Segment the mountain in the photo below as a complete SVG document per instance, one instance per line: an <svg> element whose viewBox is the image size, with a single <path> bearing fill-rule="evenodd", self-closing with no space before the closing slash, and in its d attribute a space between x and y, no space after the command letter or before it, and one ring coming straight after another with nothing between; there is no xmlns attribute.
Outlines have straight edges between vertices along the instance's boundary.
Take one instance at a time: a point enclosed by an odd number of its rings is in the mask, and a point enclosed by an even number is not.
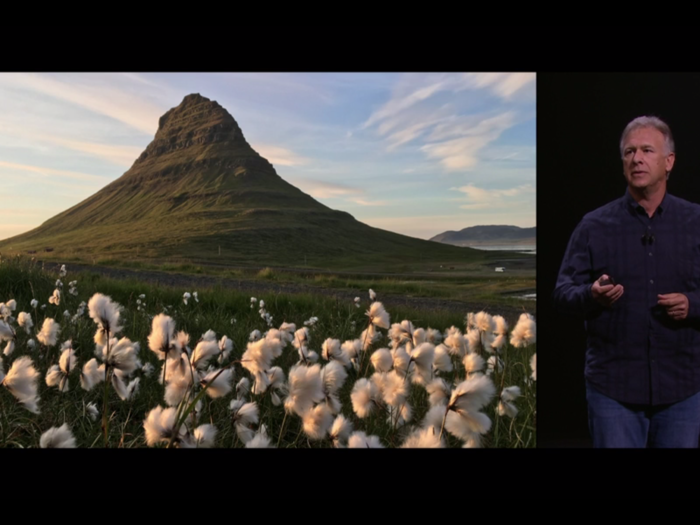
<svg viewBox="0 0 700 525"><path fill-rule="evenodd" d="M532 244L536 244L536 227L522 228L516 226L496 225L485 225L465 228L457 232L453 231L448 231L435 236L429 240L453 245L462 246L493 245L498 244L503 245Z"/></svg>
<svg viewBox="0 0 700 525"><path fill-rule="evenodd" d="M197 94L191 94L161 117L154 139L122 176L80 203L48 220L36 229L0 242L0 253L35 253L77 261L112 260L148 260L247 265L335 267L357 268L378 263L405 265L418 261L462 262L481 257L477 252L412 238L372 227L357 221L348 213L330 209L281 178L270 163L252 149L233 117L216 102Z"/></svg>

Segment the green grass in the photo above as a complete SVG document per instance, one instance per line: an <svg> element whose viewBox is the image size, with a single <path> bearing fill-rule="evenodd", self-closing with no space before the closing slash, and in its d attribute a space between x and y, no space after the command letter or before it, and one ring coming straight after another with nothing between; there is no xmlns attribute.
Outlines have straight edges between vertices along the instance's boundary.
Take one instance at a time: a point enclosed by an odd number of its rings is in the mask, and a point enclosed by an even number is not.
<svg viewBox="0 0 700 525"><path fill-rule="evenodd" d="M162 402L163 388L156 379L160 364L154 353L149 350L147 338L151 329L151 318L166 309L176 322L177 328L190 334L192 348L203 333L212 328L219 338L226 334L234 343L233 359L239 359L246 347L250 332L257 329L263 332L268 328L255 307L251 309L249 295L221 288L198 289L199 303L191 298L188 305L183 305L182 294L193 290L159 287L139 282L107 279L95 273L69 274L61 280L65 283L62 302L58 306L47 304L58 276L22 259L0 260L0 302L16 299L18 307L15 316L21 311L31 312L35 331L39 331L45 318L53 318L62 325L59 343L72 339L80 367L93 356L95 325L86 312L75 324L63 318L64 309L74 314L79 303L88 301L95 292L106 294L123 307L121 334L140 344L140 360L154 364L156 371L151 377L142 377L140 390L131 401L122 401L110 387L109 400L110 428L109 447L145 447L143 422L148 412ZM3 413L0 447L37 447L40 435L51 427L68 423L80 447L103 447L100 419L93 423L85 414L85 404L93 401L102 413L102 383L88 393L80 388L77 373L70 377L70 392L62 393L47 386L43 378L48 367L57 361L57 348L31 350L27 347L28 335L14 324L17 330L17 351L3 360L6 373L17 356L30 355L42 374L39 389L41 414L35 415L22 408L6 389L0 387L0 402ZM344 340L358 338L368 322L364 312L369 306L367 297L363 295L361 309L336 299L310 294L260 295L277 328L283 321L296 323L298 329L308 319L315 315L319 320L311 329L310 349L321 355L321 344L327 338ZM527 348L506 348L503 353L506 369L492 376L499 392L503 386L519 385L524 393L515 403L521 412L513 419L497 416L495 399L483 410L493 422L493 427L484 437L484 445L490 447L534 447L536 441L535 418L535 384L528 380L531 372L529 362L536 349L534 344ZM265 424L273 445L280 441L279 447L331 447L330 441L307 441L298 416L288 416L280 438L284 412L282 406L274 406L269 393L254 397L260 408L261 423ZM351 369L340 394L343 414L353 421L354 428L379 437L384 446L399 446L405 438L405 428L396 429L376 415L361 420L353 414L348 395L358 375ZM464 313L396 308L389 309L392 322L408 319L417 327L431 327L443 331L453 325L464 329ZM218 429L217 446L243 446L229 424L229 405L234 393L222 399L205 398L200 423L214 422ZM421 387L411 384L408 401L413 407L413 423L421 421L428 407L426 391ZM286 374L299 358L290 345L273 364L282 367ZM250 375L238 363L235 367L235 382ZM78 297L68 294L68 281L78 280ZM146 311L139 311L137 303L140 294L145 294ZM34 310L29 306L32 298L48 306ZM449 447L462 446L456 438L447 436ZM385 290L380 281L374 288L380 299ZM374 345L373 349L389 345L385 340ZM456 378L453 373L444 375L448 381Z"/></svg>

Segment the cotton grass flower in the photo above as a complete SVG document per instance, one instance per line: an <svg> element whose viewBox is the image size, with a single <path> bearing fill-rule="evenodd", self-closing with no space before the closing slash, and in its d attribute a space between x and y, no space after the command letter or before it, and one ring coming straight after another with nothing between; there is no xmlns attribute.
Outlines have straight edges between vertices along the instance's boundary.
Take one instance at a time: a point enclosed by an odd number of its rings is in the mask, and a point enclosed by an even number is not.
<svg viewBox="0 0 700 525"><path fill-rule="evenodd" d="M321 371L321 379L327 406L334 415L339 413L341 409L341 404L338 397L338 392L342 386L346 379L348 374L343 366L337 361L330 361Z"/></svg>
<svg viewBox="0 0 700 525"><path fill-rule="evenodd" d="M498 405L498 414L501 416L507 415L508 417L513 418L518 414L518 410L512 402L521 395L521 389L517 386L512 386L510 387L504 388L501 394L501 398Z"/></svg>
<svg viewBox="0 0 700 525"><path fill-rule="evenodd" d="M373 289L369 289L369 297L371 301L374 301L376 298L376 294Z"/></svg>
<svg viewBox="0 0 700 525"><path fill-rule="evenodd" d="M439 330L428 328L426 331L426 341L432 344L437 345L441 343L442 339L442 335Z"/></svg>
<svg viewBox="0 0 700 525"><path fill-rule="evenodd" d="M108 355L106 347L101 347L101 358L110 368L119 370L125 375L130 376L139 366L138 355L140 348L139 342L132 342L128 337L124 337L118 340L115 338L110 339L110 350Z"/></svg>
<svg viewBox="0 0 700 525"><path fill-rule="evenodd" d="M218 342L215 340L201 340L196 346L192 354L191 363L193 367L199 370L203 370L206 366L208 361L217 356L220 352Z"/></svg>
<svg viewBox="0 0 700 525"><path fill-rule="evenodd" d="M58 365L54 365L50 367L46 375L45 379L47 386L52 387L57 386L60 393L69 391L69 382L68 378L70 373L75 369L77 360L74 349L72 347L72 343L69 339L62 347L63 352L60 357Z"/></svg>
<svg viewBox="0 0 700 525"><path fill-rule="evenodd" d="M350 358L345 351L341 348L340 340L328 338L324 342L322 346L322 356L326 361L335 360L339 362L344 366L349 368L351 366L351 362Z"/></svg>
<svg viewBox="0 0 700 525"><path fill-rule="evenodd" d="M434 358L433 365L436 371L444 372L448 373L453 371L453 364L447 348L444 344L438 344L434 349Z"/></svg>
<svg viewBox="0 0 700 525"><path fill-rule="evenodd" d="M467 353L467 344L460 330L453 326L446 332L443 344L447 347L450 354L462 357Z"/></svg>
<svg viewBox="0 0 700 525"><path fill-rule="evenodd" d="M303 430L309 439L314 440L322 440L328 432L332 425L334 420L334 416L327 404L319 404L305 413L302 417Z"/></svg>
<svg viewBox="0 0 700 525"><path fill-rule="evenodd" d="M261 425L260 429L251 440L246 443L246 448L275 448L271 444L270 439L267 434L267 430L265 425Z"/></svg>
<svg viewBox="0 0 700 525"><path fill-rule="evenodd" d="M32 319L31 314L24 312L20 312L18 318L18 322L19 326L23 328L28 335L31 333L31 328L33 327L33 323Z"/></svg>
<svg viewBox="0 0 700 525"><path fill-rule="evenodd" d="M217 360L219 364L223 364L223 362L227 360L233 348L233 341L224 335L218 343L219 351L220 352Z"/></svg>
<svg viewBox="0 0 700 525"><path fill-rule="evenodd" d="M380 395L380 392L376 384L365 378L360 378L355 383L351 392L351 398L353 410L358 417L363 419L372 413L375 406Z"/></svg>
<svg viewBox="0 0 700 525"><path fill-rule="evenodd" d="M125 380L128 376L119 370L115 370L111 377L112 384L118 396L124 401L132 399L138 391L140 383L140 379L139 376L127 384Z"/></svg>
<svg viewBox="0 0 700 525"><path fill-rule="evenodd" d="M348 441L348 448L385 448L381 443L378 436L372 435L368 436L365 432L360 431L356 431L351 434Z"/></svg>
<svg viewBox="0 0 700 525"><path fill-rule="evenodd" d="M215 425L211 424L204 424L206 425L201 425L194 430L194 444L195 448L213 448L215 445L215 439L218 431Z"/></svg>
<svg viewBox="0 0 700 525"><path fill-rule="evenodd" d="M144 422L144 426L146 442L148 446L153 446L162 442L169 442L171 439L178 440L185 430L184 424L177 433L175 430L177 412L176 408L163 408L158 406L149 412Z"/></svg>
<svg viewBox="0 0 700 525"><path fill-rule="evenodd" d="M46 318L42 326L42 330L37 334L37 338L44 346L49 347L56 345L59 332L60 332L60 325L51 318Z"/></svg>
<svg viewBox="0 0 700 525"><path fill-rule="evenodd" d="M66 422L60 427L53 427L43 433L40 439L40 448L76 448L76 442Z"/></svg>
<svg viewBox="0 0 700 525"><path fill-rule="evenodd" d="M97 360L93 358L83 365L83 366L80 378L80 382L81 386L84 390L89 391L97 384L105 379L105 365L98 366Z"/></svg>
<svg viewBox="0 0 700 525"><path fill-rule="evenodd" d="M28 410L36 414L40 413L37 406L40 399L37 394L38 388L38 381L40 374L34 367L31 358L23 356L15 360L6 376L0 359L0 384L7 388L14 397Z"/></svg>
<svg viewBox="0 0 700 525"><path fill-rule="evenodd" d="M185 292L183 295L183 302L186 306L188 304L188 300L191 298L191 294L189 292Z"/></svg>
<svg viewBox="0 0 700 525"><path fill-rule="evenodd" d="M230 369L216 370L210 370L200 381L200 385L203 387L207 387L206 394L213 399L225 396L232 390L233 370L229 368Z"/></svg>
<svg viewBox="0 0 700 525"><path fill-rule="evenodd" d="M96 421L99 416L99 412L95 404L96 403L90 402L85 406L85 410L87 415L93 422Z"/></svg>
<svg viewBox="0 0 700 525"><path fill-rule="evenodd" d="M155 368L153 364L149 362L148 362L143 365L141 369L145 377L150 377Z"/></svg>
<svg viewBox="0 0 700 525"><path fill-rule="evenodd" d="M464 335L464 339L467 345L468 353L473 353L481 351L483 347L482 342L482 332L476 328L472 328L467 330L466 334Z"/></svg>
<svg viewBox="0 0 700 525"><path fill-rule="evenodd" d="M426 385L426 390L429 395L429 403L431 407L438 405L446 405L451 396L451 389L448 383L444 379L438 378Z"/></svg>
<svg viewBox="0 0 700 525"><path fill-rule="evenodd" d="M247 403L242 399L231 400L230 406L231 414L231 420L232 424L237 424L245 426L248 426L257 424L259 419L259 412L257 404L254 402L249 402Z"/></svg>
<svg viewBox="0 0 700 525"><path fill-rule="evenodd" d="M510 344L515 347L525 347L535 343L536 341L536 325L534 317L531 315L526 313L522 313L519 318L518 322L514 328L511 335Z"/></svg>
<svg viewBox="0 0 700 525"><path fill-rule="evenodd" d="M506 321L503 317L499 315L494 315L493 319L495 326L494 332L496 336L494 340L490 345L492 349L498 352L502 348L505 343L507 339L508 329L508 325Z"/></svg>
<svg viewBox="0 0 700 525"><path fill-rule="evenodd" d="M236 398L240 399L247 395L250 390L250 383L249 379L244 377L237 383L236 388Z"/></svg>
<svg viewBox="0 0 700 525"><path fill-rule="evenodd" d="M370 360L375 370L379 372L386 372L390 371L393 366L393 360L392 356L390 352L387 348L380 348L372 353Z"/></svg>
<svg viewBox="0 0 700 525"><path fill-rule="evenodd" d="M532 373L531 378L536 381L536 352L532 357L530 361L530 366L532 370Z"/></svg>
<svg viewBox="0 0 700 525"><path fill-rule="evenodd" d="M13 340L16 334L10 325L6 322L4 320L0 320L0 342L5 341Z"/></svg>
<svg viewBox="0 0 700 525"><path fill-rule="evenodd" d="M316 364L311 366L300 365L296 365L291 368L288 374L288 395L284 401L284 407L288 414L293 412L302 417L316 404L321 402L325 399L320 365Z"/></svg>
<svg viewBox="0 0 700 525"><path fill-rule="evenodd" d="M95 293L88 303L89 316L91 317L98 327L97 331L94 338L96 343L102 345L107 344L108 339L121 332L122 328L119 324L120 313L118 304L114 303L111 298L99 293Z"/></svg>
<svg viewBox="0 0 700 525"><path fill-rule="evenodd" d="M415 363L415 372L412 378L413 382L420 385L424 385L432 380L432 369L435 353L435 347L429 343L424 343L410 351L410 362Z"/></svg>
<svg viewBox="0 0 700 525"><path fill-rule="evenodd" d="M353 427L352 422L348 420L341 414L335 418L329 432L329 436L335 448L342 448L342 442L347 441L352 431Z"/></svg>
<svg viewBox="0 0 700 525"><path fill-rule="evenodd" d="M373 302L366 314L369 318L370 323L380 328L388 329L390 326L390 317L384 308L381 302Z"/></svg>
<svg viewBox="0 0 700 525"><path fill-rule="evenodd" d="M152 320L152 330L150 335L148 336L149 348L157 355L158 359L163 360L167 357L175 357L181 348L175 335L175 321L170 317L163 314L159 314Z"/></svg>
<svg viewBox="0 0 700 525"><path fill-rule="evenodd" d="M49 299L49 303L52 304L56 305L60 305L61 297L60 289L56 288L53 293L53 294Z"/></svg>
<svg viewBox="0 0 700 525"><path fill-rule="evenodd" d="M486 374L491 375L494 371L498 372L502 371L504 367L504 363L502 359L495 355L489 358L487 362L487 367Z"/></svg>
<svg viewBox="0 0 700 525"><path fill-rule="evenodd" d="M402 345L412 341L414 328L412 322L405 320L400 323L396 323L392 324L388 334L392 342L392 348L395 349Z"/></svg>
<svg viewBox="0 0 700 525"><path fill-rule="evenodd" d="M253 393L257 394L265 392L269 384L269 379L265 372L271 368L273 360L281 355L284 343L280 337L276 337L274 333L268 332L266 337L257 341L248 343L246 350L243 354L241 360L242 366L250 372L255 377L255 383L253 389Z"/></svg>
<svg viewBox="0 0 700 525"><path fill-rule="evenodd" d="M422 429L417 429L412 432L401 446L401 448L445 448L445 443L439 436L438 432L433 426Z"/></svg>
<svg viewBox="0 0 700 525"><path fill-rule="evenodd" d="M34 309L36 309L38 306L38 301L36 299L32 299L30 303L31 307Z"/></svg>
<svg viewBox="0 0 700 525"><path fill-rule="evenodd" d="M478 411L490 402L495 394L495 384L486 376L480 375L460 383L453 391L445 415L445 429L459 439L467 440L473 433L484 434L491 429L491 421L487 415Z"/></svg>

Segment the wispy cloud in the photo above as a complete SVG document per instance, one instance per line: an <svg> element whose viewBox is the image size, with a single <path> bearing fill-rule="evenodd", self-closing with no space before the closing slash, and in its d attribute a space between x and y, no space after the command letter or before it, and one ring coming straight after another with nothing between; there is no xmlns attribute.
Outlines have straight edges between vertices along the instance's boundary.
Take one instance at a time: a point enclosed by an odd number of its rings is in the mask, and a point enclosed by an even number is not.
<svg viewBox="0 0 700 525"><path fill-rule="evenodd" d="M457 188L450 189L461 192L466 195L466 203L461 205L460 208L465 209L495 209L508 208L514 204L513 198L520 197L528 195L533 196L535 192L535 188L530 183L512 188L504 189L493 189L489 190L472 185L468 185Z"/></svg>
<svg viewBox="0 0 700 525"><path fill-rule="evenodd" d="M152 135L156 132L159 118L166 108L155 104L115 82L104 82L103 75L84 76L66 75L64 80L58 77L28 73L5 73L0 76L0 84L35 91L76 105L98 114L110 117L144 133ZM112 80L118 80L120 75L112 74Z"/></svg>
<svg viewBox="0 0 700 525"><path fill-rule="evenodd" d="M374 201L369 201L364 199L358 198L349 198L348 201L363 206L384 206L388 204L388 201L384 200Z"/></svg>
<svg viewBox="0 0 700 525"><path fill-rule="evenodd" d="M361 127L374 128L377 134L386 140L388 153L413 142L419 142L417 149L425 154L428 158L437 160L446 171L466 170L474 168L480 160L480 152L487 146L498 139L504 131L514 126L523 120L516 109L494 109L493 105L470 107L469 96L455 94L468 90L475 91L485 91L505 100L510 100L526 86L534 85L535 73L467 73L460 75L449 74L405 75L400 79L387 102L373 112ZM449 103L439 102L439 94L451 92L453 101ZM475 107L481 107L479 115L474 113Z"/></svg>
<svg viewBox="0 0 700 525"><path fill-rule="evenodd" d="M318 198L335 198L349 196L362 195L366 192L362 189L353 187L338 183L332 183L324 181L312 179L298 179L298 187L313 197Z"/></svg>
<svg viewBox="0 0 700 525"><path fill-rule="evenodd" d="M61 146L109 161L114 164L125 167L130 167L140 155L145 148L136 146L116 145L75 140L43 134L37 137L37 139L50 143Z"/></svg>
<svg viewBox="0 0 700 525"><path fill-rule="evenodd" d="M466 73L462 78L463 84L465 88L489 88L497 95L505 99L509 99L523 88L530 85L534 85L536 78L536 73L521 72L517 73Z"/></svg>
<svg viewBox="0 0 700 525"><path fill-rule="evenodd" d="M60 176L78 180L103 184L106 182L105 177L72 171L60 170L38 166L19 164L0 161L0 169L3 168L11 170L15 170L26 171L38 174L47 177L50 175L58 175Z"/></svg>
<svg viewBox="0 0 700 525"><path fill-rule="evenodd" d="M380 108L372 113L362 127L367 128L377 123L388 119L429 98L439 91L449 89L452 85L454 88L454 82L442 75L432 75L423 77L412 75L407 75L399 83L395 89L392 98Z"/></svg>
<svg viewBox="0 0 700 525"><path fill-rule="evenodd" d="M310 163L312 159L304 157L296 153L289 149L268 144L254 144L256 145L251 145L255 151L274 165L291 166L305 165Z"/></svg>

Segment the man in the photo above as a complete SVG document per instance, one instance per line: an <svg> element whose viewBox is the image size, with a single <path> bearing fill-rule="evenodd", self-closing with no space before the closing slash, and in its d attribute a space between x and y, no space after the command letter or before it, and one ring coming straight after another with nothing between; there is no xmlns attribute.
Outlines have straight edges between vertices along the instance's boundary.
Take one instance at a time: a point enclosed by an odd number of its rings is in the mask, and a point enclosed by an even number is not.
<svg viewBox="0 0 700 525"><path fill-rule="evenodd" d="M595 447L697 447L700 431L700 207L667 193L667 182L675 160L675 147L669 127L657 117L639 117L628 124L622 135L620 146L624 173L628 187L624 196L584 216L572 235L559 274L553 297L558 308L585 316L587 339L585 374L590 429Z"/></svg>

